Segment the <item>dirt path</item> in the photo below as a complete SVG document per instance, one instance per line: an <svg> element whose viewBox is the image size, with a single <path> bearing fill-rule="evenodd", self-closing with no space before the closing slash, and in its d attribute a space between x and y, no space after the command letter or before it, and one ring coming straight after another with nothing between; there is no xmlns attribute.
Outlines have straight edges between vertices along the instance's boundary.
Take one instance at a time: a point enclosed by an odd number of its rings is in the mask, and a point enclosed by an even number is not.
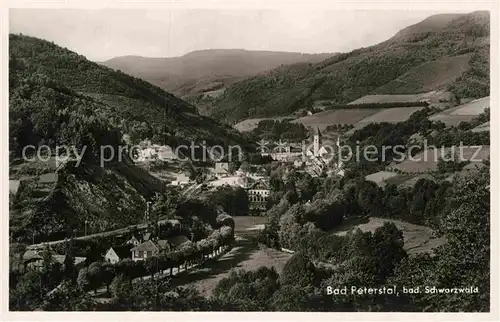
<svg viewBox="0 0 500 322"><path fill-rule="evenodd" d="M293 255L266 248L259 248L259 245L244 237L237 237L236 245L233 249L216 260L206 262L204 266L192 270L188 272L182 273L171 282L176 286L187 285L195 286L204 296L210 296L218 282L229 274L232 269L237 269L254 270L262 266L273 267L280 273L287 260Z"/></svg>

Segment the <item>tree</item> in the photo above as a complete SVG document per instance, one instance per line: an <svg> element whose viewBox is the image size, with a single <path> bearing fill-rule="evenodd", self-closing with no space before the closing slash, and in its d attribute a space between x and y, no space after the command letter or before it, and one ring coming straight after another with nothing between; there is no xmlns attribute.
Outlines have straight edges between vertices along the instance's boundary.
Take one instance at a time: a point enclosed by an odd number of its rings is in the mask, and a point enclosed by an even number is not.
<svg viewBox="0 0 500 322"><path fill-rule="evenodd" d="M217 226L219 227L226 226L230 227L234 229L235 224L234 220L230 215L223 213L222 213L218 215L216 220L217 222Z"/></svg>
<svg viewBox="0 0 500 322"><path fill-rule="evenodd" d="M187 270L190 263L190 262L195 259L193 258L196 252L196 245L190 241L182 245L181 249L180 250L182 253L185 260L185 270Z"/></svg>
<svg viewBox="0 0 500 322"><path fill-rule="evenodd" d="M286 263L280 276L280 281L281 285L286 285L303 286L314 285L316 282L316 271L314 265L308 256L302 252L298 252L293 255Z"/></svg>
<svg viewBox="0 0 500 322"><path fill-rule="evenodd" d="M158 272L159 265L158 264L158 257L156 256L150 256L152 257L147 257L144 264L145 264L146 271L151 275L151 279L154 280L154 274Z"/></svg>
<svg viewBox="0 0 500 322"><path fill-rule="evenodd" d="M74 241L70 240L67 245L64 261L63 263L64 267L64 276L71 281L76 281L77 276L77 272L75 266L75 259L73 255L73 242Z"/></svg>
<svg viewBox="0 0 500 322"><path fill-rule="evenodd" d="M307 209L305 214L306 220L315 223L316 226L324 230L329 230L340 225L343 221L347 211L346 210L345 202L343 201L341 196L337 195L337 196L331 198L325 199L318 199L311 203L311 204Z"/></svg>
<svg viewBox="0 0 500 322"><path fill-rule="evenodd" d="M64 281L45 298L41 308L45 311L84 311L95 310L96 304L90 295L76 285L69 281Z"/></svg>
<svg viewBox="0 0 500 322"><path fill-rule="evenodd" d="M90 283L89 287L94 290L95 294L96 293L98 288L102 285L103 269L102 263L100 262L95 262L88 266L88 278Z"/></svg>
<svg viewBox="0 0 500 322"><path fill-rule="evenodd" d="M229 275L221 280L216 286L213 294L216 299L225 305L230 305L235 306L245 311L249 310L258 311L271 310L269 300L279 288L279 276L274 268L261 267L255 271L247 271L243 270L231 271Z"/></svg>
<svg viewBox="0 0 500 322"><path fill-rule="evenodd" d="M303 204L296 204L286 211L286 213L280 218L279 227L279 242L283 247L288 248L294 250L298 245L300 238L301 225L305 223L305 212Z"/></svg>
<svg viewBox="0 0 500 322"><path fill-rule="evenodd" d="M9 289L9 306L10 310L33 310L41 304L46 293L52 289L57 284L43 276L48 273L37 271L29 271L23 275L15 285L11 285Z"/></svg>
<svg viewBox="0 0 500 322"><path fill-rule="evenodd" d="M403 248L404 244L403 234L402 231L398 230L394 223L390 223L386 222L382 227L377 228L373 236L373 240L372 244L373 250L373 255L376 261L378 270L377 274L379 282L383 283L388 277L392 275L394 269L402 259L406 257L407 255Z"/></svg>
<svg viewBox="0 0 500 322"><path fill-rule="evenodd" d="M91 285L89 271L88 272L88 267L83 267L85 268L80 269L77 279L77 284L84 290L89 290Z"/></svg>
<svg viewBox="0 0 500 322"><path fill-rule="evenodd" d="M490 274L490 184L489 167L485 167L476 174L466 178L459 178L455 183L450 194L450 199L448 205L441 218L441 228L448 241L437 253L439 257L436 270L440 273L437 278L437 285L442 285L458 287L464 287L475 286L479 288L479 293L467 294L461 293L446 297L442 297L441 301L434 303L437 310L460 311L489 311Z"/></svg>
<svg viewBox="0 0 500 322"><path fill-rule="evenodd" d="M132 286L122 274L118 275L116 275L113 279L110 286L112 296L115 298L123 298L127 296L130 292Z"/></svg>
<svg viewBox="0 0 500 322"><path fill-rule="evenodd" d="M109 294L109 288L115 276L115 269L113 264L104 262L106 263L103 263L101 271L102 281L106 286L107 291Z"/></svg>

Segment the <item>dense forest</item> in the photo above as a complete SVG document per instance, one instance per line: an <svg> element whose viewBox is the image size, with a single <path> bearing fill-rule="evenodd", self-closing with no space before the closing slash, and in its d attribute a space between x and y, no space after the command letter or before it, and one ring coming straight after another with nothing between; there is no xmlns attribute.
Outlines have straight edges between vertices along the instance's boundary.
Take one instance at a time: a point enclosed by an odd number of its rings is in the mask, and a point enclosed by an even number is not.
<svg viewBox="0 0 500 322"><path fill-rule="evenodd" d="M449 90L458 98L488 96L489 90L489 12L474 12L469 14L450 16L434 16L406 29L404 37L400 34L380 44L337 55L315 64L297 64L279 67L265 74L256 76L234 84L212 103L212 115L232 122L246 118L287 115L303 108L310 108L315 100L331 100L332 104L339 105L345 104L367 94L402 94L417 93L439 89ZM417 68L422 65L432 61L449 59L468 53L467 70L459 77L455 75L446 76L450 68ZM412 71L417 74L410 77L435 85L413 88L414 81L395 81L399 77ZM441 27L428 30L427 23L431 26L434 19L442 19ZM432 83L435 78L445 78L441 83Z"/></svg>

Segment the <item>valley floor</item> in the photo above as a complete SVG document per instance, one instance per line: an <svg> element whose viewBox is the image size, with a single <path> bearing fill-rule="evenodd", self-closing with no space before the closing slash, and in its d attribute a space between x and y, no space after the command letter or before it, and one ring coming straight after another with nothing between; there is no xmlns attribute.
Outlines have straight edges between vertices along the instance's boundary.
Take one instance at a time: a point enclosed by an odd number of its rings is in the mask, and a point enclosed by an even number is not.
<svg viewBox="0 0 500 322"><path fill-rule="evenodd" d="M188 285L192 285L201 293L206 296L210 296L219 281L228 276L232 269L255 270L262 266L273 267L280 273L286 262L292 255L277 250L264 247L259 247L259 245L245 237L237 237L236 245L233 249L216 260L208 262L203 266L192 270L183 275L182 274L172 281L175 286Z"/></svg>
<svg viewBox="0 0 500 322"><path fill-rule="evenodd" d="M202 294L207 296L211 295L218 282L225 277L227 277L232 269L255 270L262 266L273 267L280 273L286 262L293 255L273 249L258 245L254 239L267 220L267 217L235 216L235 229L236 243L234 248L216 260L206 262L203 266L180 274L172 282L175 286L188 285L192 285Z"/></svg>

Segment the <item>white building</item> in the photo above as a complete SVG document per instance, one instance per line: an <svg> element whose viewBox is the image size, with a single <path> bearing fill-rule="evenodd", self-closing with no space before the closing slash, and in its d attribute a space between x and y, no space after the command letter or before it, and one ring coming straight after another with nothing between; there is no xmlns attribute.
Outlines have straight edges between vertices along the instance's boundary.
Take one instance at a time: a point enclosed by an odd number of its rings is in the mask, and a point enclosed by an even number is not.
<svg viewBox="0 0 500 322"><path fill-rule="evenodd" d="M121 245L123 246L118 246L112 247L107 251L104 257L105 260L110 263L114 264L126 258L130 258L130 250L132 245Z"/></svg>
<svg viewBox="0 0 500 322"><path fill-rule="evenodd" d="M270 190L269 186L265 180L259 180L250 186L247 190L248 199L250 204L250 208L255 209L266 210L266 204L270 194Z"/></svg>

